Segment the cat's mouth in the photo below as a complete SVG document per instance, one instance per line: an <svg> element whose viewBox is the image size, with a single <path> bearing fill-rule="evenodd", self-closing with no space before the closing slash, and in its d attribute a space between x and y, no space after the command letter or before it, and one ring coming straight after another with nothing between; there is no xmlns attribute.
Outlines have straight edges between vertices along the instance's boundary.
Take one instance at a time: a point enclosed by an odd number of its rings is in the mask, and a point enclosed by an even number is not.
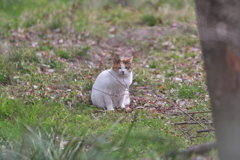
<svg viewBox="0 0 240 160"><path fill-rule="evenodd" d="M128 75L125 73L119 73L119 75L124 77Z"/></svg>

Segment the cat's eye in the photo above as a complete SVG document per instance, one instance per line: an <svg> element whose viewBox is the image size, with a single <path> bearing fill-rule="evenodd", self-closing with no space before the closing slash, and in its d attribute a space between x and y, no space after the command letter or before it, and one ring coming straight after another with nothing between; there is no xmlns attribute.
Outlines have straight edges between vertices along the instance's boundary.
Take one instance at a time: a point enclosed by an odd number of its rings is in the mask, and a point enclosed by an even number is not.
<svg viewBox="0 0 240 160"><path fill-rule="evenodd" d="M121 67L118 67L118 69L121 69Z"/></svg>

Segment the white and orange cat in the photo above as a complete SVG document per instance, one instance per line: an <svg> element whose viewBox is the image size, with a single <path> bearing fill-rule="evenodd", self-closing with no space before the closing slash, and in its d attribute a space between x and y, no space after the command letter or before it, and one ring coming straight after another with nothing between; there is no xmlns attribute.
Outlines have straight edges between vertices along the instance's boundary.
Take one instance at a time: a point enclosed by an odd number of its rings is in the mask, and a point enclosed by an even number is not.
<svg viewBox="0 0 240 160"><path fill-rule="evenodd" d="M134 58L130 57L132 58L113 58L113 65L111 69L107 70L105 70L98 75L92 88L91 100L92 100L93 105L94 105L100 108L105 108L108 110L114 110L114 108L125 108L125 106L130 104L129 87L131 85L132 81L133 74L132 73L132 59Z"/></svg>

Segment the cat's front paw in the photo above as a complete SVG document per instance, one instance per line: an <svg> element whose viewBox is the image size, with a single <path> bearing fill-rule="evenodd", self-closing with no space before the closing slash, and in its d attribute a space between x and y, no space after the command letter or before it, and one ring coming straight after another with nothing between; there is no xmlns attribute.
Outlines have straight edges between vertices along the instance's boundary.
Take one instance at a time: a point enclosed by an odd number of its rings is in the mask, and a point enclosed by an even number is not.
<svg viewBox="0 0 240 160"><path fill-rule="evenodd" d="M124 103L123 105L122 103L121 108L124 109L125 107Z"/></svg>
<svg viewBox="0 0 240 160"><path fill-rule="evenodd" d="M112 107L107 107L107 110L110 111L114 111L114 108Z"/></svg>

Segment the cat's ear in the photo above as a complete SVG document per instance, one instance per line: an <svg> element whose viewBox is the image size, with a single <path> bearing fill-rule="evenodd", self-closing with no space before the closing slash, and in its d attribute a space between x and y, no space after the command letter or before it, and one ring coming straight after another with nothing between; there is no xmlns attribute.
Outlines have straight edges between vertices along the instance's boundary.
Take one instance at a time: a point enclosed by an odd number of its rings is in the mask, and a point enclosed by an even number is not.
<svg viewBox="0 0 240 160"><path fill-rule="evenodd" d="M120 58L116 56L113 56L112 59L113 63L116 64L120 62Z"/></svg>
<svg viewBox="0 0 240 160"><path fill-rule="evenodd" d="M132 64L133 57L132 55L129 59L129 60Z"/></svg>

